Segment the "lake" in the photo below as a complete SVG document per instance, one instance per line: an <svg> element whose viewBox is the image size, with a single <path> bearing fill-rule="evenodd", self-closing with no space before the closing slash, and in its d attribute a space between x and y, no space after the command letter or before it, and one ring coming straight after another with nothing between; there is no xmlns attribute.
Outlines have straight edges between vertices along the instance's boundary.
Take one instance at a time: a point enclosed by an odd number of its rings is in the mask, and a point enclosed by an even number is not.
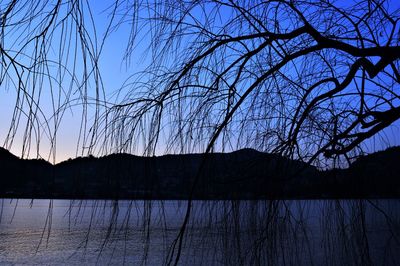
<svg viewBox="0 0 400 266"><path fill-rule="evenodd" d="M183 239L179 265L369 265L400 265L400 200L287 200L283 201L193 201L191 213ZM0 265L163 265L173 249L177 255L177 248L171 249L173 243L179 233L186 213L187 201L111 201L89 200L54 200L0 199Z"/></svg>

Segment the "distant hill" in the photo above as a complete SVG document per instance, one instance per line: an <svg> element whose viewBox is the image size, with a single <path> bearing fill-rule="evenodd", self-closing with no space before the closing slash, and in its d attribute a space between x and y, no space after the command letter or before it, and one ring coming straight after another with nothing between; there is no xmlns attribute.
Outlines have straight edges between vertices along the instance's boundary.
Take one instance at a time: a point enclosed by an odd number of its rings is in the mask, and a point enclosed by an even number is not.
<svg viewBox="0 0 400 266"><path fill-rule="evenodd" d="M182 155L167 155L156 157L143 157L126 154L113 154L98 158L92 156L73 159L53 165L43 160L26 160L20 159L4 149L0 148L0 197L48 198L113 198L136 199L187 199L196 181L193 197L197 199L249 199L282 198L395 197L400 197L400 179L396 178L400 170L400 148L396 147L362 157L345 170L319 171L314 167L298 161L250 149L239 150L231 153L192 154Z"/></svg>
<svg viewBox="0 0 400 266"><path fill-rule="evenodd" d="M373 153L359 158L346 169L340 171L336 171L336 180L332 181L337 187L336 194L340 191L340 185L345 188L341 190L341 194L350 195L356 193L363 197L400 197L400 147L393 147L385 150ZM330 171L328 174L333 172L335 171Z"/></svg>

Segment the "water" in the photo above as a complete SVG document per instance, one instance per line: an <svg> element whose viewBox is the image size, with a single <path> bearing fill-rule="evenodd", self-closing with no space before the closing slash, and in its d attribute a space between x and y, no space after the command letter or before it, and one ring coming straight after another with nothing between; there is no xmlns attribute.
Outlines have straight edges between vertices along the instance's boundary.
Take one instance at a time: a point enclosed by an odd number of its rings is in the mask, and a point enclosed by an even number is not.
<svg viewBox="0 0 400 266"><path fill-rule="evenodd" d="M183 239L180 265L345 265L400 265L400 204L399 200L360 201L354 200L322 200L313 201L194 201L188 226ZM115 201L25 200L0 199L0 265L163 265L179 232L186 213L187 201Z"/></svg>

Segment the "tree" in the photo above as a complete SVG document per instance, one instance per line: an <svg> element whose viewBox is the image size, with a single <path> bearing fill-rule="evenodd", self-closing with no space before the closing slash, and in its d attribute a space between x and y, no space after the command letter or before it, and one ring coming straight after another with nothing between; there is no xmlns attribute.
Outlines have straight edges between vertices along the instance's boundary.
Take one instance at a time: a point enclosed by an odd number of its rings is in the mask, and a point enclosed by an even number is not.
<svg viewBox="0 0 400 266"><path fill-rule="evenodd" d="M226 1L165 1L147 6L146 11L151 14L142 18L140 10L133 18L134 24L146 23L144 29L151 32L152 63L142 76L132 82L132 91L122 102L111 107L104 118L111 124L105 127L105 142L122 149L129 149L142 142L149 153L154 152L159 144L166 140L167 148L180 152L199 150L208 154L215 148L221 150L249 146L265 151L283 154L287 156L323 166L329 163L328 158L340 159L342 155L349 161L351 153L359 154L364 141L376 135L400 118L399 84L400 34L398 22L400 18L400 5L394 2L369 0L350 3L338 1ZM191 210L191 201L189 200L186 217L169 257L168 264L178 264L183 239ZM127 56L132 53L133 43L128 43ZM134 31L131 40L139 33ZM144 134L144 142L139 141Z"/></svg>
<svg viewBox="0 0 400 266"><path fill-rule="evenodd" d="M22 149L22 156L29 156L32 149L35 156L40 157L39 147L44 137L48 139L50 151L49 157L55 161L57 135L62 118L67 110L77 105L82 107L81 131L84 143L86 142L88 123L88 104L97 103L104 99L102 82L98 63L108 29L103 36L98 37L96 31L90 5L85 1L66 1L58 0L28 1L13 0L0 3L0 84L2 89L10 91L15 95L14 111L11 116L8 132L3 145L9 150L15 141L16 137L20 138ZM100 105L96 104L95 118L99 116ZM2 128L7 126L6 121L2 121Z"/></svg>
<svg viewBox="0 0 400 266"><path fill-rule="evenodd" d="M82 117L82 144L91 147L96 143L121 150L130 149L138 142L152 154L160 141L167 145L167 149L178 151L209 151L214 147L222 150L248 146L313 162L323 154L327 157L346 155L396 121L400 115L398 89L399 77L399 5L391 1L359 1L350 4L337 1L280 1L159 1L147 3L124 1L116 1L111 3L109 25L99 38L89 2L63 1L41 1L34 3L11 1L1 5L1 82L18 93L6 146L11 145L22 116L26 116L24 143L29 144L31 137L39 141L41 134L56 135L58 126L65 110L78 102L85 109L91 102L97 107L93 124L88 124L84 109ZM127 22L132 24L131 37L128 41L125 58L129 61L139 36L150 41L151 65L130 85L132 89L121 102L109 103L105 102L100 71L98 65L104 43L111 32ZM46 112L40 102L46 92L51 94L52 111ZM100 118L102 104L106 104L108 109ZM103 132L104 142L100 141L99 132ZM161 128L164 136L160 139Z"/></svg>
<svg viewBox="0 0 400 266"><path fill-rule="evenodd" d="M98 39L91 14L90 3L82 1L47 1L31 2L13 0L1 5L1 82L15 88L18 94L10 130L5 146L11 145L23 114L27 117L23 137L28 147L33 137L38 142L41 134L48 134L54 146L58 127L65 110L76 103L83 107L81 128L83 146L109 150L134 150L141 145L149 156L165 144L166 150L178 152L200 151L208 153L215 149L219 150L252 147L321 165L340 156L350 159L352 153L358 154L364 142L395 123L400 117L399 74L400 42L400 5L394 0L362 0L350 3L346 1L286 1L282 0L260 1L231 0L189 1L115 1L110 7L110 20L103 37ZM150 65L144 72L133 76L121 90L130 87L122 102L110 103L105 100L98 63L105 38L124 23L130 23L132 29L125 56L128 63L138 39L150 40L149 49ZM40 106L44 84L49 88L53 105L51 114L47 116ZM168 260L177 264L191 205L189 200L187 214L178 239L178 252ZM96 106L93 125L87 122L87 106L92 103ZM14 42L4 41L9 34L15 34ZM51 57L50 48L59 47ZM90 88L94 89L92 102L89 95Z"/></svg>
<svg viewBox="0 0 400 266"><path fill-rule="evenodd" d="M105 134L113 144L126 149L128 143L135 143L144 131L146 135L145 147L153 151L160 140L160 133L168 134L167 147L179 151L199 150L209 152L213 147L233 149L244 146L251 146L265 151L276 152L313 163L323 154L327 157L347 156L352 151L357 151L361 144L395 122L400 117L399 94L399 4L389 1L358 1L352 4L338 1L279 1L165 1L147 6L148 16L140 17L145 13L139 11L133 18L135 24L145 23L144 30L151 29L152 64L140 78L132 82L132 92L120 103L110 108L107 117L111 124ZM129 43L126 54L131 55L133 43ZM139 34L135 30L131 39ZM142 121L149 121L144 126Z"/></svg>

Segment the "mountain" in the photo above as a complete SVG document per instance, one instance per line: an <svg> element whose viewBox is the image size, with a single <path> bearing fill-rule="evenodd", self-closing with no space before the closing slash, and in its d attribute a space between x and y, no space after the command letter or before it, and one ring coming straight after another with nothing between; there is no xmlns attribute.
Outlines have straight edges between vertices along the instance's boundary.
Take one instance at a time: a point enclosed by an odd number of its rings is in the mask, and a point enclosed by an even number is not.
<svg viewBox="0 0 400 266"><path fill-rule="evenodd" d="M400 148L396 147L360 158L347 169L326 171L319 171L314 167L295 160L250 149L244 149L229 153L170 155L155 157L142 157L129 154L113 154L98 158L92 156L73 159L53 165L43 160L23 160L0 148L0 197L50 198L113 198L136 199L188 199L194 186L192 197L196 199L242 199L287 198L326 198L349 197L399 197L400 191L396 175L399 171Z"/></svg>
<svg viewBox="0 0 400 266"><path fill-rule="evenodd" d="M50 184L52 183L53 177L53 166L48 162L44 160L25 160L21 159L2 148L0 148L0 193L4 196L10 194L11 197L16 190L19 195L23 195L26 197L32 197L41 191L49 191L51 188Z"/></svg>
<svg viewBox="0 0 400 266"><path fill-rule="evenodd" d="M359 157L356 161L351 164L349 168L341 170L332 170L324 173L325 182L326 186L330 186L329 193L335 195L348 198L358 194L358 197L370 197L374 198L379 197L392 198L396 198L400 197L400 147L393 147L382 151Z"/></svg>

